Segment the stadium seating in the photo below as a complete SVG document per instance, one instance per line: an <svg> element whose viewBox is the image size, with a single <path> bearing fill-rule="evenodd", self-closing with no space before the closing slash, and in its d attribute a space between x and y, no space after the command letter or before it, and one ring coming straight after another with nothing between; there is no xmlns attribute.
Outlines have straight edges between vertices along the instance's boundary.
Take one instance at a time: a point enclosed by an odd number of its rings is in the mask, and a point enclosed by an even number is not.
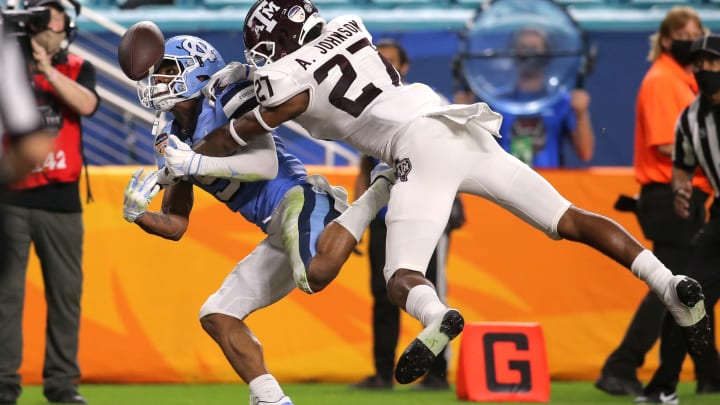
<svg viewBox="0 0 720 405"><path fill-rule="evenodd" d="M383 7L415 7L419 6L436 7L450 6L455 7L469 7L474 8L487 0L315 0L320 4L360 7L364 8ZM704 6L720 4L720 0L555 0L559 3L575 7L646 7L665 6L683 4L695 6ZM239 6L246 6L255 0L174 0L174 6L193 8L215 8ZM129 0L81 0L81 3L97 8L109 8L120 7ZM153 1L146 1L146 5L152 5Z"/></svg>

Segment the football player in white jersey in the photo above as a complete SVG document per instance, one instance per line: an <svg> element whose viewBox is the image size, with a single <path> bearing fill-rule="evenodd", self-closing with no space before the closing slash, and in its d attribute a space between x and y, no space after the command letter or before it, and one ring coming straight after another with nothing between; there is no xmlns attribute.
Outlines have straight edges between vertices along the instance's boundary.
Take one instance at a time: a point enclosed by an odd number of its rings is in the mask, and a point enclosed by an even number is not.
<svg viewBox="0 0 720 405"><path fill-rule="evenodd" d="M425 328L403 353L396 366L395 377L400 383L408 383L422 376L438 353L463 330L464 320L459 312L444 305L424 273L433 250L447 222L455 194L459 191L483 197L503 207L554 239L566 239L587 244L629 269L658 295L681 326L685 327L690 347L695 348L709 341L709 331L701 287L696 281L681 275L675 275L623 228L610 219L574 206L554 189L545 179L501 148L495 140L502 118L485 104L443 106L433 90L422 84L403 85L396 70L380 56L372 44L372 38L359 17L350 15L338 17L326 24L311 0L259 0L248 10L243 29L247 60L252 67L235 64L218 75L224 80L252 77L260 106L210 133L194 150L205 155L227 155L258 136L289 120L297 121L315 137L343 141L360 151L394 165L397 179L392 189L387 216L387 254L385 272L390 299L423 324ZM359 239L367 223L348 215L341 223Z"/></svg>

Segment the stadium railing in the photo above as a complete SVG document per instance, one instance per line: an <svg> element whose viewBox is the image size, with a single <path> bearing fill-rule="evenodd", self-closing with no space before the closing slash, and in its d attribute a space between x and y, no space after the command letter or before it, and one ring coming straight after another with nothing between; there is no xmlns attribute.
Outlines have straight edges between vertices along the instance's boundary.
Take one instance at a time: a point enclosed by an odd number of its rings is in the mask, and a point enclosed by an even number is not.
<svg viewBox="0 0 720 405"><path fill-rule="evenodd" d="M488 0L315 0L317 4L334 5L351 5L355 7L389 7L426 6L430 7L447 6L474 7ZM623 7L627 6L636 7L646 7L663 6L683 4L695 6L711 5L720 3L720 0L555 0L559 3L577 7ZM174 0L173 6L188 7L207 7L212 8L234 6L243 6L252 4L255 0ZM120 7L129 1L127 0L81 0L81 3L94 7L105 8ZM152 5L153 0L145 0L144 5Z"/></svg>

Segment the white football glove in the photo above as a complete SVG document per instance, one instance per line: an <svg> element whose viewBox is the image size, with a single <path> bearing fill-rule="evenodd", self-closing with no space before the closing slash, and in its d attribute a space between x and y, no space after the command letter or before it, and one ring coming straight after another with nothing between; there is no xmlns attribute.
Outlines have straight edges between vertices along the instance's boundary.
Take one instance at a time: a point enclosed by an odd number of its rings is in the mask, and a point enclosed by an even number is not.
<svg viewBox="0 0 720 405"><path fill-rule="evenodd" d="M212 157L199 154L193 151L190 146L185 143L175 136L171 134L168 138L168 143L164 150L164 161L165 165L160 176L159 184L164 185L168 183L172 184L184 178L191 176L204 176L229 179L230 178L242 179L248 181L248 170L252 173L257 173L250 169L246 168L247 164L243 165L247 159L245 156L237 155L226 157Z"/></svg>
<svg viewBox="0 0 720 405"><path fill-rule="evenodd" d="M161 188L178 183L178 182L184 178L178 177L171 174L169 169L163 167L158 170L157 180L157 184L161 186Z"/></svg>
<svg viewBox="0 0 720 405"><path fill-rule="evenodd" d="M171 133L168 138L168 143L164 151L164 155L165 167L167 171L166 175L172 178L197 175L200 169L200 165L204 156L194 152L191 147Z"/></svg>
<svg viewBox="0 0 720 405"><path fill-rule="evenodd" d="M254 72L256 68L250 65L244 64L240 62L231 62L214 74L203 88L202 91L207 99L209 104L214 107L216 100L216 93L220 92L230 84L245 79L252 80Z"/></svg>
<svg viewBox="0 0 720 405"><path fill-rule="evenodd" d="M160 187L157 183L158 171L155 171L143 177L144 169L140 169L134 172L127 186L124 194L123 215L124 219L129 222L134 222L146 212L147 207L155 196L159 193Z"/></svg>

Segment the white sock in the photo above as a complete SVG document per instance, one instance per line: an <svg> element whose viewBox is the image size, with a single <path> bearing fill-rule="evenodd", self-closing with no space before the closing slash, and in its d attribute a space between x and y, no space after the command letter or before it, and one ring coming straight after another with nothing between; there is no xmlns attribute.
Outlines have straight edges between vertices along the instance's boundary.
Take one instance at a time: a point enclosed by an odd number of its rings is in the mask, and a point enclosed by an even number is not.
<svg viewBox="0 0 720 405"><path fill-rule="evenodd" d="M662 263L657 258L652 252L646 249L641 252L633 261L631 266L631 270L635 275L646 283L650 288L654 292L662 298L673 275L671 271Z"/></svg>
<svg viewBox="0 0 720 405"><path fill-rule="evenodd" d="M385 178L380 178L374 183L341 214L335 221L349 231L359 243L365 230L376 215L388 202L390 198L389 183Z"/></svg>
<svg viewBox="0 0 720 405"><path fill-rule="evenodd" d="M675 276L655 257L653 253L647 250L643 250L635 259L631 266L633 273L648 284L653 292L655 292L668 309L679 326L686 327L694 325L706 315L705 307L703 301L698 302L694 307L688 308L679 301L676 290L677 283L685 277L682 276ZM672 279L677 277L677 281Z"/></svg>
<svg viewBox="0 0 720 405"><path fill-rule="evenodd" d="M408 314L419 320L425 326L429 325L431 321L445 312L447 308L438 297L437 293L432 287L423 284L413 287L409 292L405 307Z"/></svg>
<svg viewBox="0 0 720 405"><path fill-rule="evenodd" d="M251 395L265 402L274 402L280 400L285 395L276 379L270 374L265 374L257 377L248 383Z"/></svg>

